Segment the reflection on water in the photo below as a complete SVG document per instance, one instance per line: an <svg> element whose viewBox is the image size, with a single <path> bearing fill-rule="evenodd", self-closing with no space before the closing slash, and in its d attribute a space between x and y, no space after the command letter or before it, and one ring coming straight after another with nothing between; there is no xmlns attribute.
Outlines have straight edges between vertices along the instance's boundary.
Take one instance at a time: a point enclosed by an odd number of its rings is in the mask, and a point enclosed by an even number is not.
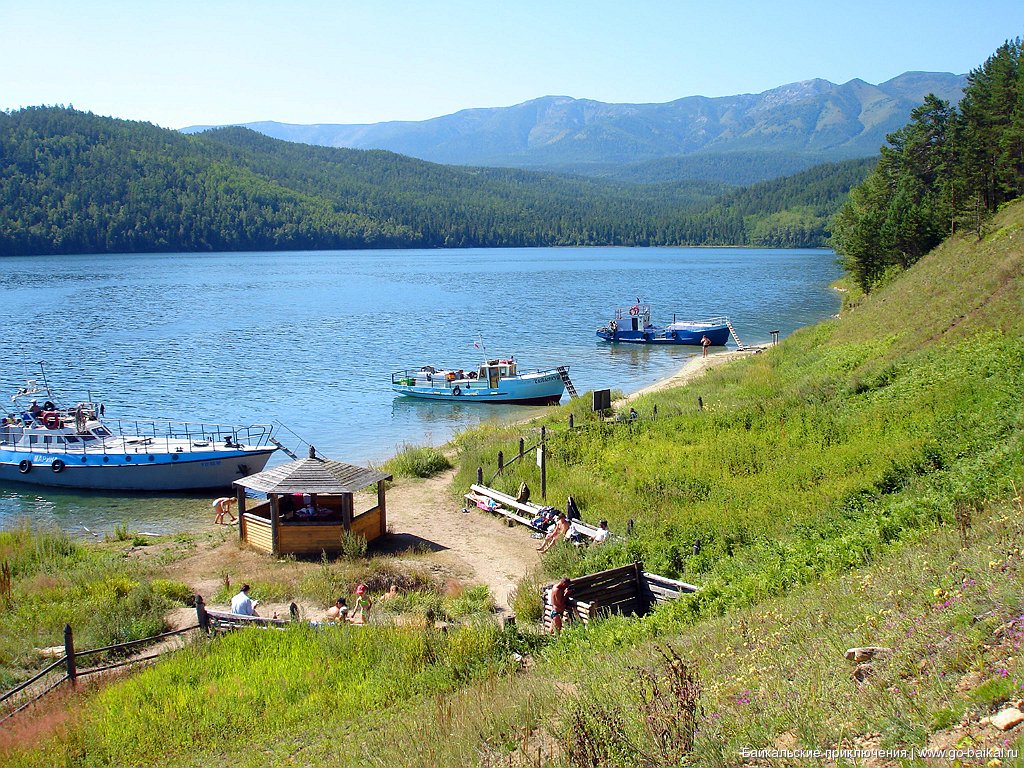
<svg viewBox="0 0 1024 768"><path fill-rule="evenodd" d="M429 364L472 370L485 357L515 356L525 370L567 365L578 392L608 388L631 392L677 371L696 351L690 348L610 345L597 340L594 330L639 295L652 306L654 322L728 314L746 343L766 343L776 327L783 338L795 329L832 315L840 303L827 285L840 274L831 251L738 249L539 248L532 249L116 255L7 258L0 260L0 317L6 332L0 355L0 403L27 379L39 378L38 360L44 360L51 385L64 403L88 399L105 403L108 416L203 421L227 424L277 423L277 436L302 456L306 441L331 458L359 464L384 462L401 444L442 444L457 430L488 420L519 420L544 408L492 405L476 407L397 396L390 390L390 373ZM0 490L0 528L22 515L68 527L108 528L127 521L134 530L168 531L205 525L211 517L208 498L123 496L54 491L13 485ZM486 351L473 346L482 337ZM271 464L288 460L279 453Z"/></svg>
<svg viewBox="0 0 1024 768"><path fill-rule="evenodd" d="M78 491L0 483L0 522L9 527L25 522L44 527L55 525L77 536L111 536L119 524L134 532L165 534L198 529L212 523L211 498L185 494L153 495Z"/></svg>

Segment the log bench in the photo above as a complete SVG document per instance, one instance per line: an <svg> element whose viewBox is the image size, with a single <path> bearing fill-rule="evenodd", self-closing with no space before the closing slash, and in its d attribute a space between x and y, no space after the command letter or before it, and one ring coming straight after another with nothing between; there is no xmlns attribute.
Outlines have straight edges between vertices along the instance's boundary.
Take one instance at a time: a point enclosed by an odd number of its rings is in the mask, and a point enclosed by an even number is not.
<svg viewBox="0 0 1024 768"><path fill-rule="evenodd" d="M195 595L195 602L198 622L200 629L209 632L221 632L255 626L266 628L284 628L294 620L298 620L298 608L294 602L290 607L290 618L286 619L241 615L225 611L207 609L201 596Z"/></svg>
<svg viewBox="0 0 1024 768"><path fill-rule="evenodd" d="M465 494L465 498L476 506L501 515L527 526L534 530L538 530L532 526L532 520L539 515L543 507L534 503L517 501L514 497L482 485L472 484L470 493ZM578 519L573 519L572 523L580 532L591 539L597 535L598 527L585 523ZM498 507L490 508L486 506L486 502L478 501L482 499L490 499L497 503Z"/></svg>

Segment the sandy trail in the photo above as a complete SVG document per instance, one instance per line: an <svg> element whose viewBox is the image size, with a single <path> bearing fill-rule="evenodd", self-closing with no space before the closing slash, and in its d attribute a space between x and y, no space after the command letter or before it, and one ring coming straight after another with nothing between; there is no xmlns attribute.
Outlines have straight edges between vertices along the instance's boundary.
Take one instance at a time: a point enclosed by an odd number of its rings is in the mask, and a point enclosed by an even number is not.
<svg viewBox="0 0 1024 768"><path fill-rule="evenodd" d="M540 557L536 550L537 543L524 526L507 527L502 518L473 508L467 513L462 512L463 505L452 499L451 487L455 474L453 469L424 481L400 480L388 491L387 510L389 527L398 535L421 540L437 551L428 558L468 583L486 584L500 609L508 610L509 596L519 580L530 570L540 565Z"/></svg>

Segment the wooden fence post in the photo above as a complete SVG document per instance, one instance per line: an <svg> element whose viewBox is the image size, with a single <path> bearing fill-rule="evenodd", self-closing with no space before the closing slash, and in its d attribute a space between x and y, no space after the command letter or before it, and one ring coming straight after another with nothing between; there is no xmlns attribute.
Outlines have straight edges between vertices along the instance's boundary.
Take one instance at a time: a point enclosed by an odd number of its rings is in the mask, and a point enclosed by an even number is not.
<svg viewBox="0 0 1024 768"><path fill-rule="evenodd" d="M519 440L518 451L519 459L522 460L524 455L524 449L525 445L524 438L520 437Z"/></svg>
<svg viewBox="0 0 1024 768"><path fill-rule="evenodd" d="M483 485L483 472L482 467L478 466L477 471L477 485Z"/></svg>
<svg viewBox="0 0 1024 768"><path fill-rule="evenodd" d="M703 410L703 401L701 396L698 396L698 408L699 410Z"/></svg>
<svg viewBox="0 0 1024 768"><path fill-rule="evenodd" d="M655 421L657 418L657 404L653 404L653 413L652 417Z"/></svg>
<svg viewBox="0 0 1024 768"><path fill-rule="evenodd" d="M541 447L541 496L543 500L546 500L546 429L543 425L541 428L541 439L540 443Z"/></svg>
<svg viewBox="0 0 1024 768"><path fill-rule="evenodd" d="M504 465L504 459L503 452L499 450L497 456L497 467L499 473L503 471Z"/></svg>
<svg viewBox="0 0 1024 768"><path fill-rule="evenodd" d="M574 415L570 413L568 417L568 427L570 431L573 430L574 426Z"/></svg>
<svg viewBox="0 0 1024 768"><path fill-rule="evenodd" d="M64 631L64 637L66 661L67 677L73 687L76 683L77 672L76 668L74 644L72 628L70 624L66 624Z"/></svg>
<svg viewBox="0 0 1024 768"><path fill-rule="evenodd" d="M196 593L195 598L195 604L197 616L197 622L201 630L209 632L209 618L205 608L205 605L202 596Z"/></svg>

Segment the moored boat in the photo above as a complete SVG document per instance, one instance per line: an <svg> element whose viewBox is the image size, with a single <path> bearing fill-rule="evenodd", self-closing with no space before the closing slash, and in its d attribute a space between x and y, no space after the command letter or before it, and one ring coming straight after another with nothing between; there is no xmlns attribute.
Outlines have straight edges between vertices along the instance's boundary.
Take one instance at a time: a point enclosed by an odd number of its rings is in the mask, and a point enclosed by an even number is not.
<svg viewBox="0 0 1024 768"><path fill-rule="evenodd" d="M715 317L699 320L676 320L661 328L652 324L650 305L637 303L630 307L616 309L613 317L607 325L597 329L596 334L599 338L611 342L663 345L688 345L701 346L703 337L707 337L713 346L722 346L726 344L730 336L731 331L729 319L724 316Z"/></svg>
<svg viewBox="0 0 1024 768"><path fill-rule="evenodd" d="M554 404L560 400L568 382L568 365L544 370L520 371L514 358L486 359L477 369L471 370L438 368L430 365L414 370L399 371L392 374L392 389L399 394L422 398L460 402L532 404Z"/></svg>
<svg viewBox="0 0 1024 768"><path fill-rule="evenodd" d="M277 446L271 444L272 427L265 425L242 427L149 419L105 419L103 406L84 401L70 407L59 407L48 388L42 393L31 381L11 398L14 406L0 425L0 480L66 488L117 491L175 491L229 488L234 480L263 470ZM48 398L41 404L31 396L38 394Z"/></svg>

